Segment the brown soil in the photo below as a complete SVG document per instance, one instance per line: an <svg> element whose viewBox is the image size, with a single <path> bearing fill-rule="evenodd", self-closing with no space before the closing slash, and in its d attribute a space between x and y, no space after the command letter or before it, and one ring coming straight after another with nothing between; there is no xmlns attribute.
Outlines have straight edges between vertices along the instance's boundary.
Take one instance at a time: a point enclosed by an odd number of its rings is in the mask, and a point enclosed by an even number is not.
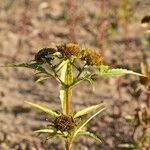
<svg viewBox="0 0 150 150"><path fill-rule="evenodd" d="M146 28L141 28L140 23L143 16L150 14L149 10L150 0L136 0L131 2L124 8L128 9L124 15L128 15L122 19L121 15L117 15L119 10L117 1L111 0L107 2L98 0L74 0L73 6L67 5L67 0L44 0L46 1L38 0L6 0L0 2L0 64L23 62L29 62L34 58L34 54L40 49L44 47L48 47L54 44L72 41L76 41L83 47L91 47L101 51L104 56L105 63L114 67L120 66L124 68L128 68L139 72L139 64L143 54L149 61L150 55L150 36L146 32ZM52 81L44 82L40 84L35 83L34 72L28 69L18 68L0 68L0 150L62 150L62 143L60 139L49 140L47 144L43 144L41 138L32 131L44 127L46 123L47 116L39 111L30 109L24 101L29 101L48 106L56 110L60 110L59 97L58 92L59 88L56 82ZM73 92L72 103L72 109L80 109L90 105L99 103L103 101L108 105L107 109L94 119L86 128L100 136L103 142L100 144L86 137L81 137L74 142L73 150L119 150L118 144L129 142L134 142L132 136L134 126L134 122L127 122L124 118L125 115L133 115L135 112L135 108L140 107L141 103L145 103L146 95L142 92L135 92L138 82L138 77L134 76L119 77L99 78L96 83L96 90L93 92L86 82L75 88Z"/></svg>

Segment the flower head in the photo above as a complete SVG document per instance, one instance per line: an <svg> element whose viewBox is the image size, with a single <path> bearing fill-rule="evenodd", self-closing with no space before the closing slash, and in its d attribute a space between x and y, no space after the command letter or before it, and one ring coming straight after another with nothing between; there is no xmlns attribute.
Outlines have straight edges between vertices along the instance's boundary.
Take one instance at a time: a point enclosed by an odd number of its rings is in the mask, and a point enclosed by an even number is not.
<svg viewBox="0 0 150 150"><path fill-rule="evenodd" d="M75 128L75 124L72 118L73 117L71 117L67 115L62 115L58 117L57 117L54 122L56 129L61 131L64 132L62 131L67 131L71 130Z"/></svg>
<svg viewBox="0 0 150 150"><path fill-rule="evenodd" d="M101 54L99 54L93 50L88 48L84 50L83 49L82 58L82 59L86 61L87 65L96 66L98 66L102 64L102 58Z"/></svg>
<svg viewBox="0 0 150 150"><path fill-rule="evenodd" d="M38 53L35 54L35 61L38 63L46 63L46 62L51 60L52 58L53 57L49 57L47 56L54 53L57 51L53 48L45 48L41 49Z"/></svg>
<svg viewBox="0 0 150 150"><path fill-rule="evenodd" d="M58 52L59 52L64 56L68 58L72 56L78 56L78 55L80 51L79 45L77 44L72 43L68 43L66 44L65 44L57 46L57 48Z"/></svg>

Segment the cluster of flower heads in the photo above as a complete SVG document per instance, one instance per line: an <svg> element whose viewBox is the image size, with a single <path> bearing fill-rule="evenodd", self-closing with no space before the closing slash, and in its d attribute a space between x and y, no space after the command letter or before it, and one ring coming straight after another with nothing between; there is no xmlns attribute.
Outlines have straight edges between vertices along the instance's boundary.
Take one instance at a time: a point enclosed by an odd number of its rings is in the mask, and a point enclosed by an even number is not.
<svg viewBox="0 0 150 150"><path fill-rule="evenodd" d="M85 61L87 65L96 66L98 66L102 64L102 58L101 54L100 54L93 50L89 48L83 49L81 50L78 44L70 43L66 43L68 44L57 45L56 48L44 48L39 51L35 56L35 61L39 63L45 63L54 59L56 57L52 54L57 54L62 56L60 58L68 59L72 57L81 59L81 60Z"/></svg>

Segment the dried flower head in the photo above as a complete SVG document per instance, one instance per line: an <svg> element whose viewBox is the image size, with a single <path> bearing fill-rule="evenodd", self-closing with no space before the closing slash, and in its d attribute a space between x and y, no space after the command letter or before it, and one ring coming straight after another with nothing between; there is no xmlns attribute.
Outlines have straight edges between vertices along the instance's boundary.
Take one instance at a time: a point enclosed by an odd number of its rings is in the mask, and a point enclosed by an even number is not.
<svg viewBox="0 0 150 150"><path fill-rule="evenodd" d="M96 66L98 66L102 64L102 58L101 54L95 52L94 50L88 48L84 50L83 51L82 59L86 61L87 65Z"/></svg>
<svg viewBox="0 0 150 150"><path fill-rule="evenodd" d="M35 54L35 61L39 63L46 63L48 61L52 60L52 57L48 57L48 55L53 54L57 51L53 48L45 48L41 49L38 53Z"/></svg>
<svg viewBox="0 0 150 150"><path fill-rule="evenodd" d="M58 117L57 117L54 122L56 129L61 131L64 132L62 131L67 131L71 130L75 128L75 124L72 117L71 117L67 115L62 115Z"/></svg>
<svg viewBox="0 0 150 150"><path fill-rule="evenodd" d="M57 46L57 48L58 52L59 52L64 56L68 58L72 56L78 56L78 55L80 51L79 45L77 44L72 43L68 43L66 44L65 44Z"/></svg>

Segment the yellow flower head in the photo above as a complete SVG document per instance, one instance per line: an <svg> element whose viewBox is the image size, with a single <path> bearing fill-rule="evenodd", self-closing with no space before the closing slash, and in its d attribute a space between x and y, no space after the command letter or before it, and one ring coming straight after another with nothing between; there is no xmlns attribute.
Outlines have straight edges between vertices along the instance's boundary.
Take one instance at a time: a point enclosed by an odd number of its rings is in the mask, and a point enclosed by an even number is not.
<svg viewBox="0 0 150 150"><path fill-rule="evenodd" d="M62 131L67 131L71 130L75 128L75 124L72 118L73 117L71 117L67 115L62 115L58 117L57 117L54 122L56 129L61 131L64 132Z"/></svg>
<svg viewBox="0 0 150 150"><path fill-rule="evenodd" d="M88 49L83 50L83 57L82 55L83 60L85 60L88 66L89 65L94 66L98 66L102 64L102 58L101 54L98 53L91 49L87 48Z"/></svg>
<svg viewBox="0 0 150 150"><path fill-rule="evenodd" d="M72 43L68 43L66 44L65 44L57 46L57 48L58 52L59 52L64 56L68 58L72 56L78 56L78 55L80 51L79 45L77 44Z"/></svg>

